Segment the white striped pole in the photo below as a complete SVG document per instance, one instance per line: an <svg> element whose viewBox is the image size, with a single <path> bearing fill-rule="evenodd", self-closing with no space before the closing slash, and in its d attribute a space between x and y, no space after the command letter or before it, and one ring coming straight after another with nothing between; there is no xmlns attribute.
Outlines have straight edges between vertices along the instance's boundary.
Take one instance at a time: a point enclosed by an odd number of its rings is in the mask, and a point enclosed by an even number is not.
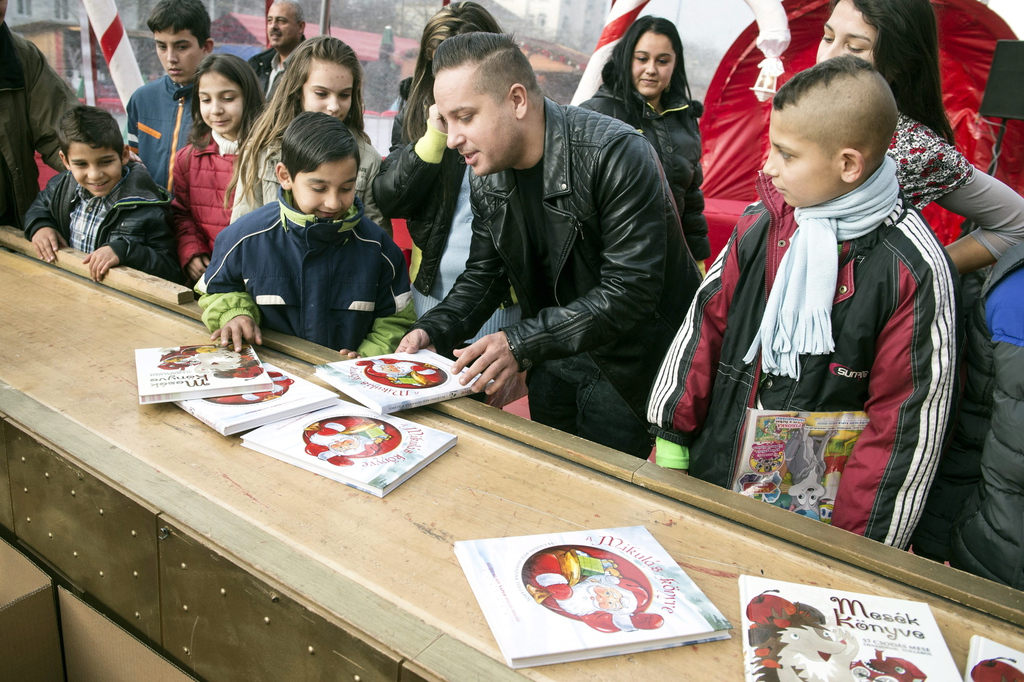
<svg viewBox="0 0 1024 682"><path fill-rule="evenodd" d="M94 31L98 38L100 46L122 103L126 108L129 99L135 90L143 85L143 79L135 56L117 11L114 0L82 0Z"/></svg>
<svg viewBox="0 0 1024 682"><path fill-rule="evenodd" d="M601 70L610 57L614 47L650 0L612 0L612 4L596 48L590 59L571 102L573 106L593 97L601 83Z"/></svg>

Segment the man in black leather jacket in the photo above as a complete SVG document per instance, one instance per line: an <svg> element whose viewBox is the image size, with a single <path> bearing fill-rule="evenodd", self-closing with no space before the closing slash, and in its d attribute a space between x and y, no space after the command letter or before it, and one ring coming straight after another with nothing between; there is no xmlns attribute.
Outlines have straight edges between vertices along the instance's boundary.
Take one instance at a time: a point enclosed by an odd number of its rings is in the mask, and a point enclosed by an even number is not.
<svg viewBox="0 0 1024 682"><path fill-rule="evenodd" d="M532 419L638 456L650 454L644 405L658 367L701 279L686 247L676 211L655 153L644 137L618 120L544 100L528 61L509 35L473 33L448 38L438 49L434 59L436 104L447 125L448 146L458 150L472 169L473 236L467 268L443 302L419 320L397 350L412 351L432 344L443 352L461 345L494 311L511 283L523 308L523 320L456 352L455 372L468 367L463 383L481 373L474 386L493 394L520 371L526 369Z"/></svg>

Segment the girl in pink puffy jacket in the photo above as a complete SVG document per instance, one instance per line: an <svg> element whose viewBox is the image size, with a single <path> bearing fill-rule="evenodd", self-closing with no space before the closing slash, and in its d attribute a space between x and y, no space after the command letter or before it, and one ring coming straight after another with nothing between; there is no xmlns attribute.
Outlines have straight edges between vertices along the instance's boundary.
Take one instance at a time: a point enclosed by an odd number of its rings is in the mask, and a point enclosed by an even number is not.
<svg viewBox="0 0 1024 682"><path fill-rule="evenodd" d="M224 196L230 181L238 149L264 105L264 97L254 72L244 60L230 54L211 54L200 63L193 81L192 111L193 121L188 144L177 153L173 169L174 194L172 209L180 265L190 281L198 281L205 271L212 253L215 236L230 223L231 201Z"/></svg>

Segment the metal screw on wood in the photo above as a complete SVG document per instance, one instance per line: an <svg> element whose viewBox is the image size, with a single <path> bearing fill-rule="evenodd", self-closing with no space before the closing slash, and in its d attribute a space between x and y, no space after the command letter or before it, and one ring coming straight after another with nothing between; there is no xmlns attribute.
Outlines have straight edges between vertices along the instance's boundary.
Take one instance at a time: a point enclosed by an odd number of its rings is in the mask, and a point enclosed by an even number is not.
<svg viewBox="0 0 1024 682"><path fill-rule="evenodd" d="M158 539L163 540L170 536L171 533L168 527L160 527L158 534Z"/></svg>

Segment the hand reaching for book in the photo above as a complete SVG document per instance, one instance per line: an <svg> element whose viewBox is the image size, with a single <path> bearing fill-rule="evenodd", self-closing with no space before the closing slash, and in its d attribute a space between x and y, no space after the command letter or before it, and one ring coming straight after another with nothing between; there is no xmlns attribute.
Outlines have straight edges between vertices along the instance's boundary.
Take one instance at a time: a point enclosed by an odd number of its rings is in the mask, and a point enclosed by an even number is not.
<svg viewBox="0 0 1024 682"><path fill-rule="evenodd" d="M339 349L339 355L344 359L357 359L361 357L358 352L345 349Z"/></svg>
<svg viewBox="0 0 1024 682"><path fill-rule="evenodd" d="M261 331L253 318L246 315L240 315L232 318L226 324L211 335L211 340L219 340L221 347L232 345L235 351L239 352L245 343L260 345L262 341Z"/></svg>
<svg viewBox="0 0 1024 682"><path fill-rule="evenodd" d="M458 359L452 368L453 373L458 374L464 369L469 369L460 376L460 384L467 385L475 377L479 376L472 384L475 392L485 391L490 396L503 388L507 382L514 378L519 372L518 364L504 332L498 332L483 337L466 348L453 350Z"/></svg>

